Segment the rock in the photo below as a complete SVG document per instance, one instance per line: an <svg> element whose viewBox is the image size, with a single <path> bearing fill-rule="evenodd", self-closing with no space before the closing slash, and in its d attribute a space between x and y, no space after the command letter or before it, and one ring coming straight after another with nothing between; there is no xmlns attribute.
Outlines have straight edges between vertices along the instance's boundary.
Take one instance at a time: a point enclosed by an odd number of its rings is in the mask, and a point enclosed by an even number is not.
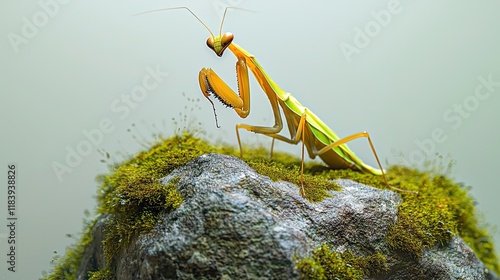
<svg viewBox="0 0 500 280"><path fill-rule="evenodd" d="M88 244L83 253L83 256L76 277L77 280L83 280L88 279L87 274L88 271L94 271L104 267L106 262L103 250L102 245L105 235L105 227L111 215L101 215L94 225L92 232L92 241Z"/></svg>
<svg viewBox="0 0 500 280"><path fill-rule="evenodd" d="M160 180L164 184L178 180L177 187L183 198L183 204L175 211L162 213L158 224L151 232L136 237L121 253L113 270L116 279L298 279L302 277L295 265L298 259L310 256L314 249L326 243L332 250L342 252L349 250L357 256L366 256L378 251L388 256L388 270L375 274L371 279L497 279L493 273L488 271L472 251L460 238L454 237L448 245L425 251L420 259L398 252L392 252L386 243L386 234L389 226L396 221L398 205L402 202L399 194L386 190L377 189L348 180L337 180L343 190L337 192L331 191L332 196L319 203L310 203L301 197L296 186L286 182L274 182L264 176L259 175L238 158L216 154L208 154L199 157ZM87 271L101 269L103 264L102 249L93 243L102 241L103 227L94 226L95 240L85 253L78 274L78 279L84 279ZM97 225L103 225L105 220L111 218L107 215L97 220Z"/></svg>
<svg viewBox="0 0 500 280"><path fill-rule="evenodd" d="M441 248L437 248L433 250L426 251L420 261L420 265L423 266L432 267L433 269L432 273L429 273L425 276L429 276L434 279L441 279L438 277L448 276L447 279L482 279L480 278L494 279L497 277L488 273L484 266L480 265L480 261L469 247L459 238L453 237L448 246Z"/></svg>

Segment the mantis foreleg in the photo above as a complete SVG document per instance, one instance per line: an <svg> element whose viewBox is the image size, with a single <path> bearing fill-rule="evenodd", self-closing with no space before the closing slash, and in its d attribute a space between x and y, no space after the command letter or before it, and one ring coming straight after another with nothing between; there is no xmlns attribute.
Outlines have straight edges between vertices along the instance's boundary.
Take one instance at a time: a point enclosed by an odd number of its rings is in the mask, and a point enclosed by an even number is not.
<svg viewBox="0 0 500 280"><path fill-rule="evenodd" d="M244 58L239 58L236 64L236 69L238 85L238 95L210 68L203 68L199 74L199 81L201 89L205 97L210 100L209 97L212 94L224 104L229 107L233 108L238 115L242 118L246 118L250 112L250 91L248 69ZM275 122L274 126L270 127L264 126L256 126L245 124L236 124L236 130L237 138L240 151L240 156L242 156L242 146L239 133L239 129L245 129L249 131L265 135L278 133L282 130L283 124L280 113L277 99L275 95L271 94L263 88L268 97L274 114Z"/></svg>

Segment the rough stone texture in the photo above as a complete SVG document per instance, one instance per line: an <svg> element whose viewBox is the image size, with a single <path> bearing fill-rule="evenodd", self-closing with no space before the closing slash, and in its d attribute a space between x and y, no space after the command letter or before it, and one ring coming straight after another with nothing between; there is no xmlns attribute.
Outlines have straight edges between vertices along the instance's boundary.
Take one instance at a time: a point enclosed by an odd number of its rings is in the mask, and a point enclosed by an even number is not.
<svg viewBox="0 0 500 280"><path fill-rule="evenodd" d="M105 266L105 258L104 253L102 247L102 242L105 236L105 226L111 215L103 215L98 219L94 225L92 232L92 240L91 242L84 251L83 255L76 277L77 280L84 280L88 279L88 271L94 271L101 268Z"/></svg>
<svg viewBox="0 0 500 280"><path fill-rule="evenodd" d="M388 226L396 221L400 196L392 191L376 189L348 180L337 180L343 189L338 192L331 192L333 196L319 203L309 203L300 196L296 186L285 182L272 182L267 177L259 175L238 158L214 154L201 156L161 180L164 185L176 178L180 179L177 186L184 200L183 204L175 211L162 214L160 222L152 232L137 237L118 259L115 275L119 279L300 279L299 275L294 266L296 258L307 256L315 248L325 243L333 249L340 251L349 250L360 256L380 251L389 255L390 270L383 275L377 275L371 279L497 279L495 275L488 271L461 239L455 237L448 246L426 251L420 260L389 252L385 239ZM96 241L86 251L78 279L85 279L85 271L102 267L102 257L98 244L102 237L103 227L95 227Z"/></svg>

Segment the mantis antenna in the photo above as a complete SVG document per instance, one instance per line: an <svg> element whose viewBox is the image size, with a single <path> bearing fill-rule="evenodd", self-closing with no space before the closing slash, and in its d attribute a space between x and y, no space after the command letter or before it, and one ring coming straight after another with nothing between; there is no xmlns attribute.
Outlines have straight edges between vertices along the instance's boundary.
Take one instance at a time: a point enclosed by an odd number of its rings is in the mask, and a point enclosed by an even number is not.
<svg viewBox="0 0 500 280"><path fill-rule="evenodd" d="M185 9L191 13L208 31L210 33L211 37L215 37L211 30L208 27L196 14L187 7L183 6L181 7L166 8L151 10L134 14L131 16L136 16L145 14L150 13L162 11L180 9ZM224 10L224 11L220 26L220 30L219 35L223 34L222 33L222 29L225 17L228 9L235 9L253 12L253 11L246 9L228 6Z"/></svg>
<svg viewBox="0 0 500 280"><path fill-rule="evenodd" d="M169 10L184 9L188 10L208 31L210 33L211 37L215 37L211 30L208 27L198 16L187 7L175 7L171 8L167 8L151 10L135 14L131 15L134 16L142 15L144 14L156 12ZM221 23L221 27L222 29L222 25ZM227 6L226 9L227 11ZM224 14L225 16L225 11Z"/></svg>

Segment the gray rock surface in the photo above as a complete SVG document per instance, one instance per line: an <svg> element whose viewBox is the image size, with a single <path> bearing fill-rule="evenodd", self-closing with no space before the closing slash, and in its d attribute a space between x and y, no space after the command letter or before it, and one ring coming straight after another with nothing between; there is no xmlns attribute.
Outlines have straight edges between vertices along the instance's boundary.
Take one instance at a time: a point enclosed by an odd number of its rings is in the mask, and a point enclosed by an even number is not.
<svg viewBox="0 0 500 280"><path fill-rule="evenodd" d="M238 158L215 154L202 155L161 180L164 185L178 178L177 187L184 200L183 204L172 213L163 213L157 227L149 233L136 237L118 258L115 276L120 279L301 279L295 267L296 257L306 257L317 247L325 243L337 251L350 250L361 257L379 251L389 255L389 271L371 279L496 279L495 275L487 271L484 266L460 238L454 238L448 246L426 251L420 260L390 252L385 240L388 226L396 221L398 204L402 202L400 196L392 191L377 189L348 180L337 180L343 189L319 203L310 203L301 197L296 186L286 182L273 182L266 177L258 174ZM85 279L86 271L98 269L102 264L102 251L99 245L104 228L95 226L95 241L85 253L78 279Z"/></svg>
<svg viewBox="0 0 500 280"><path fill-rule="evenodd" d="M106 262L102 246L102 242L105 236L105 227L110 215L104 215L100 216L94 225L92 233L92 240L91 242L84 251L80 266L76 276L76 280L84 280L88 279L88 271L95 271L100 269L104 267Z"/></svg>

